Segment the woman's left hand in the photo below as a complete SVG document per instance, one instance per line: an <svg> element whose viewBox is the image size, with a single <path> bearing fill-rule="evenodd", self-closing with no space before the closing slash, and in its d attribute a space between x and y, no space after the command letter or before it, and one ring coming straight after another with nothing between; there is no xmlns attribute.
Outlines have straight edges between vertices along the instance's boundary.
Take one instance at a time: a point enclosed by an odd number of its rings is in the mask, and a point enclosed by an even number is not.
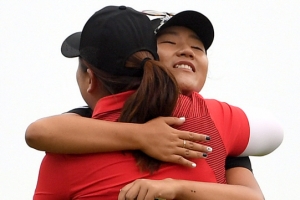
<svg viewBox="0 0 300 200"><path fill-rule="evenodd" d="M122 188L119 193L118 200L151 200L158 199L162 200L167 199L174 199L176 196L176 182L174 179L168 178L166 179L160 180L138 179Z"/></svg>

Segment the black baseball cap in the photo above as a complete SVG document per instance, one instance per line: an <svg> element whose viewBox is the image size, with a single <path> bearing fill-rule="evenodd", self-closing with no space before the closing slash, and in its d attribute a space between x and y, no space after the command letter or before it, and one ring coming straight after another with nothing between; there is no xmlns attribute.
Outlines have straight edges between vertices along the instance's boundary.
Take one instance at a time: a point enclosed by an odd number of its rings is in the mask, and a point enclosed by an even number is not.
<svg viewBox="0 0 300 200"><path fill-rule="evenodd" d="M158 34L163 30L168 27L173 26L183 26L190 29L196 33L199 38L202 42L206 50L210 47L213 41L214 37L214 29L212 24L208 18L204 15L199 12L190 10L188 10L176 14L173 16L168 16L161 18L153 19L151 22L154 30L156 34Z"/></svg>
<svg viewBox="0 0 300 200"><path fill-rule="evenodd" d="M77 57L81 57L99 69L114 75L141 76L141 69L131 68L126 68L125 65L126 60L134 53L140 51L148 51L153 55L155 59L158 59L156 39L150 19L143 14L129 7L123 6L107 6L93 14L86 23L83 28L82 32L78 32L71 35L65 39L61 47L61 51L64 56L70 58Z"/></svg>

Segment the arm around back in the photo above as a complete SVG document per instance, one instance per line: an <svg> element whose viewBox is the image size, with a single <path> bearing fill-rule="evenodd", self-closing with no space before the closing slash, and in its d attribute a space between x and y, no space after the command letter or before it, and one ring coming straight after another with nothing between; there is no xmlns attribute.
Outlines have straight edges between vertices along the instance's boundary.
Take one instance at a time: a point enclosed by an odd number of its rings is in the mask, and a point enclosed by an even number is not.
<svg viewBox="0 0 300 200"><path fill-rule="evenodd" d="M30 124L27 129L25 135L25 139L28 145L29 146L38 150L55 153L76 154L103 152L123 150L125 149L130 150L139 149L139 144L138 137L132 137L131 133L137 132L141 125L137 124L130 124L122 123L122 125L116 126L115 122L102 121L94 119L82 117L76 114L69 114L65 114L52 116L40 119ZM115 140L111 138L119 138L119 140ZM129 134L122 134L127 133Z"/></svg>
<svg viewBox="0 0 300 200"><path fill-rule="evenodd" d="M206 141L206 135L185 131L178 130L171 127L173 125L181 125L185 120L180 118L172 117L159 117L142 124L112 122L82 117L76 114L65 114L48 117L40 119L30 124L26 131L25 138L28 146L38 150L54 153L67 154L81 154L120 151L125 150L140 150L150 156L162 161L179 164L190 167L194 167L194 163L188 158L202 158L204 153L209 153L206 146L198 143L197 141ZM185 151L182 147L184 139L194 146L187 157Z"/></svg>

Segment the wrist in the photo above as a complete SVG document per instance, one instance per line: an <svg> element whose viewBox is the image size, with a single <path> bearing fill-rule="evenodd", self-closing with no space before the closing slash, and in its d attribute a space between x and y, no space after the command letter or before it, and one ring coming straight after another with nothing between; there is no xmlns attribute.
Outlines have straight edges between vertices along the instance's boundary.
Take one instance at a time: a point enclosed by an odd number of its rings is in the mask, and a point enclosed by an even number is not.
<svg viewBox="0 0 300 200"><path fill-rule="evenodd" d="M121 138L125 141L121 141L123 142L127 141L128 150L142 150L143 144L143 139L141 131L145 127L141 124L131 123L125 123L126 127L120 128L122 129L122 133L120 133L124 136ZM123 129L124 128L126 129Z"/></svg>
<svg viewBox="0 0 300 200"><path fill-rule="evenodd" d="M145 127L144 124L134 124L133 128L134 128L132 132L131 133L131 137L132 141L131 141L134 145L134 149L137 150L141 150L142 152L145 146L145 140L143 132L144 129L145 131Z"/></svg>

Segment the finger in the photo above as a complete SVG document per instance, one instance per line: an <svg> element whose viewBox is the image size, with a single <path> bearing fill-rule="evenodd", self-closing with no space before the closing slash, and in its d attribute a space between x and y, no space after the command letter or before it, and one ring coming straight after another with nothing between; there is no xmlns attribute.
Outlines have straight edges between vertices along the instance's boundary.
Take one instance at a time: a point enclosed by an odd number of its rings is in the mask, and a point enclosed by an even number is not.
<svg viewBox="0 0 300 200"><path fill-rule="evenodd" d="M120 191L118 196L118 200L125 200L126 199L126 195L129 189L133 186L134 182L130 183L123 187Z"/></svg>
<svg viewBox="0 0 300 200"><path fill-rule="evenodd" d="M207 158L208 154L209 153L204 152L200 152L194 151L187 149L183 149L180 151L182 151L180 155L186 159L187 157L188 159L195 158Z"/></svg>
<svg viewBox="0 0 300 200"><path fill-rule="evenodd" d="M176 133L181 139L192 141L208 141L210 140L210 136L203 134L196 133L192 132L186 131L177 130Z"/></svg>
<svg viewBox="0 0 300 200"><path fill-rule="evenodd" d="M148 190L145 188L141 187L136 195L137 195L137 198L135 199L140 200L144 200L148 199L146 198ZM153 199L154 198L150 199L153 200Z"/></svg>
<svg viewBox="0 0 300 200"><path fill-rule="evenodd" d="M121 188L119 195L118 196L118 200L126 200L126 192L128 191L126 191L122 189Z"/></svg>
<svg viewBox="0 0 300 200"><path fill-rule="evenodd" d="M165 123L166 123L171 126L174 125L178 125L176 126L182 125L185 121L185 117L179 117L181 118L173 117L159 117L165 121Z"/></svg>
<svg viewBox="0 0 300 200"><path fill-rule="evenodd" d="M138 180L137 182L135 181L134 183L127 192L125 196L125 199L128 200L138 200L143 199L143 192L141 190L141 186L142 185L138 184Z"/></svg>
<svg viewBox="0 0 300 200"><path fill-rule="evenodd" d="M118 200L125 200L126 191L122 189L121 189L118 196Z"/></svg>
<svg viewBox="0 0 300 200"><path fill-rule="evenodd" d="M179 152L175 153L185 158L189 158L187 159L194 158L207 158L208 154L212 152L212 148L211 147L200 144L193 142L188 141L185 145L183 142L183 147L178 149Z"/></svg>
<svg viewBox="0 0 300 200"><path fill-rule="evenodd" d="M149 189L145 195L144 199L142 200L156 200L157 198L156 199L153 193L154 192L150 192Z"/></svg>
<svg viewBox="0 0 300 200"><path fill-rule="evenodd" d="M170 162L193 167L193 162L192 162L186 159L197 158L207 158L208 154L212 152L212 148L204 145L199 144L192 142L187 142L187 144L185 148L181 147L177 148L176 151L175 153L174 151L174 155L169 157L170 160L167 162Z"/></svg>
<svg viewBox="0 0 300 200"><path fill-rule="evenodd" d="M204 159L208 157L208 153L204 153L190 150L188 149L184 149L182 148L180 155L174 155L171 157L169 162L170 162L192 168L196 167L196 163L193 162L187 159L196 158L202 158Z"/></svg>
<svg viewBox="0 0 300 200"><path fill-rule="evenodd" d="M177 131L177 133L180 137L180 138L192 141L209 141L210 139L210 137L208 135L196 133L188 131L184 131L175 129L173 129ZM185 121L185 117L179 117L181 118L173 117L160 117L161 119L165 121L165 123L166 123L171 126L174 125L182 125Z"/></svg>
<svg viewBox="0 0 300 200"><path fill-rule="evenodd" d="M183 144L182 147L183 149L187 149L192 150L196 152L208 153L212 152L213 149L209 146L200 144L195 142L183 140Z"/></svg>
<svg viewBox="0 0 300 200"><path fill-rule="evenodd" d="M178 155L173 155L172 157L171 155L169 162L176 164L182 165L183 166L192 168L196 167L196 163L193 162L187 159L182 156Z"/></svg>

